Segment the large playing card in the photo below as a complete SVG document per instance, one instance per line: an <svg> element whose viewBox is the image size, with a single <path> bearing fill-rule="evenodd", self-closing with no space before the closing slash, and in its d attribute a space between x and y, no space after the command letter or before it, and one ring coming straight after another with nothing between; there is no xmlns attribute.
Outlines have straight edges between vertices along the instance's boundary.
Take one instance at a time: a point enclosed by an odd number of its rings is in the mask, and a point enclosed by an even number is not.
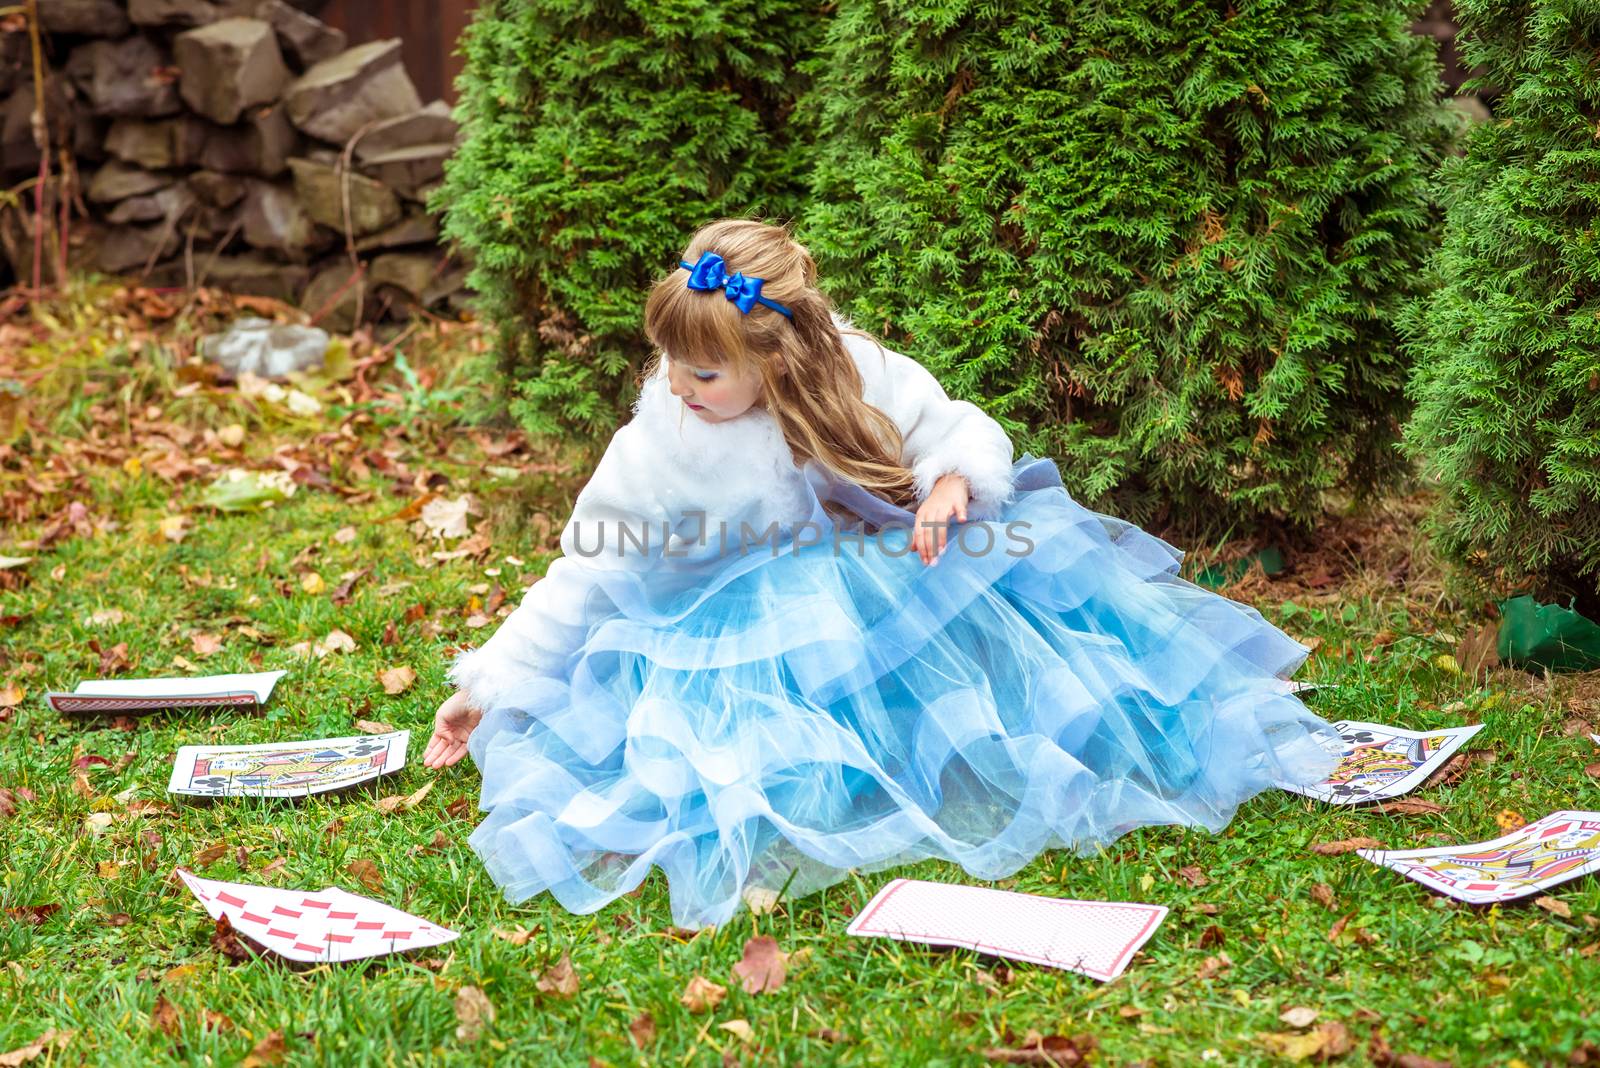
<svg viewBox="0 0 1600 1068"><path fill-rule="evenodd" d="M1360 855L1376 864L1389 867L1426 886L1468 903L1484 904L1514 900L1600 869L1600 811L1557 811L1500 838L1482 843L1405 851L1359 850Z"/></svg>
<svg viewBox="0 0 1600 1068"><path fill-rule="evenodd" d="M145 712L168 708L225 706L255 707L265 704L277 682L287 672L278 671L171 678L91 680L81 682L71 693L51 691L45 695L49 706L59 713L120 713Z"/></svg>
<svg viewBox="0 0 1600 1068"><path fill-rule="evenodd" d="M1444 765L1467 740L1484 728L1482 724L1420 732L1361 721L1337 721L1333 725L1340 738L1342 759L1335 771L1321 783L1303 786L1279 781L1278 787L1340 806L1401 796L1420 785Z"/></svg>
<svg viewBox="0 0 1600 1068"><path fill-rule="evenodd" d="M393 733L241 746L187 746L180 748L168 787L170 793L207 797L228 796L293 797L332 791L368 781L404 767L409 731Z"/></svg>
<svg viewBox="0 0 1600 1068"><path fill-rule="evenodd" d="M238 932L286 958L311 963L348 961L441 944L457 938L459 934L371 899L334 888L311 892L205 879L180 868L177 873L214 919L224 915Z"/></svg>
<svg viewBox="0 0 1600 1068"><path fill-rule="evenodd" d="M879 891L850 924L846 933L969 948L985 953L1075 971L1101 981L1113 980L1124 971L1135 952L1151 937L1169 910L1161 905L1069 900L973 886L896 878Z"/></svg>

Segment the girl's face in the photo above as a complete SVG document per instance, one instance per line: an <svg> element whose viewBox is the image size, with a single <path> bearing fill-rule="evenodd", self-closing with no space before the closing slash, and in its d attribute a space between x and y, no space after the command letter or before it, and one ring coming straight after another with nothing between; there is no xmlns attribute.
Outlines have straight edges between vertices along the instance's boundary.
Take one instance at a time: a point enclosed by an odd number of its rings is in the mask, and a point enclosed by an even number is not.
<svg viewBox="0 0 1600 1068"><path fill-rule="evenodd" d="M682 400L695 416L709 423L726 422L742 415L755 405L760 396L761 379L753 366L742 379L735 379L731 367L692 364L679 359L665 358L671 392Z"/></svg>

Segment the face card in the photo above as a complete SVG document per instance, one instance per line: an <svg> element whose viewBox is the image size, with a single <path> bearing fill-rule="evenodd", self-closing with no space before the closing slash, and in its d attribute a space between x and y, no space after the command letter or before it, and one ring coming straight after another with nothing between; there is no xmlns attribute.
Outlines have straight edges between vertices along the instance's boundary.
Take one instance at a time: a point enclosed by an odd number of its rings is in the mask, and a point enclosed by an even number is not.
<svg viewBox="0 0 1600 1068"><path fill-rule="evenodd" d="M169 793L205 797L297 797L337 790L367 781L403 768L409 739L409 730L379 735L363 735L296 742L235 746L186 746L179 749L168 788Z"/></svg>
<svg viewBox="0 0 1600 1068"><path fill-rule="evenodd" d="M342 962L446 943L458 937L457 933L371 899L333 888L309 892L205 879L179 868L178 875L214 919L225 914L236 930L285 958L309 963Z"/></svg>
<svg viewBox="0 0 1600 1068"><path fill-rule="evenodd" d="M50 692L45 695L50 708L60 713L127 713L186 707L239 706L253 707L265 704L277 682L287 672L277 671L174 678L89 680L81 682L72 693Z"/></svg>
<svg viewBox="0 0 1600 1068"><path fill-rule="evenodd" d="M1342 760L1333 773L1321 783L1306 785L1278 782L1278 787L1336 805L1348 805L1400 796L1416 788L1444 765L1465 742L1484 728L1482 724L1420 732L1360 721L1338 721L1333 724L1342 745Z"/></svg>
<svg viewBox="0 0 1600 1068"><path fill-rule="evenodd" d="M1151 937L1168 912L1167 907L1143 904L1069 900L974 886L946 884L897 878L880 890L847 927L848 934L963 947L994 955L1074 971L1101 981L1113 980L1124 971L1135 952Z"/></svg>
<svg viewBox="0 0 1600 1068"><path fill-rule="evenodd" d="M1471 904L1487 904L1518 899L1600 869L1600 812L1560 810L1493 841L1465 845L1405 851L1359 850L1359 854L1373 863L1390 868L1430 888Z"/></svg>

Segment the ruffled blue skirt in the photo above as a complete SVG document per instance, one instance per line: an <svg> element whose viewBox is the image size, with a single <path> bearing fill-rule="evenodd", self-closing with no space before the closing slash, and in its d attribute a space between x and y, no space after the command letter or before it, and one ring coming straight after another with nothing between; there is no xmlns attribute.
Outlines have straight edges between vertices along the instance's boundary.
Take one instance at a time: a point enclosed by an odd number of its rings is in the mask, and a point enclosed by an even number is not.
<svg viewBox="0 0 1600 1068"><path fill-rule="evenodd" d="M1053 461L1025 455L1015 463L1016 496L995 519L956 525L939 564L927 567L910 547L912 515L847 484L812 479L815 532L658 574L608 574L584 643L559 676L541 677L485 715L468 746L482 773L484 819L469 841L514 903L548 889L567 910L588 914L638 886L655 864L667 875L674 923L695 926L727 922L752 888L801 896L846 877L931 857L948 859L983 881L1009 876L1045 849L1067 847L1085 854L1141 825L1182 824L1221 830L1242 802L1278 782L1315 783L1332 771L1332 728L1291 695L1285 682L1309 652L1253 610L1177 577L1182 553L1129 523L1082 507L1067 495Z"/></svg>

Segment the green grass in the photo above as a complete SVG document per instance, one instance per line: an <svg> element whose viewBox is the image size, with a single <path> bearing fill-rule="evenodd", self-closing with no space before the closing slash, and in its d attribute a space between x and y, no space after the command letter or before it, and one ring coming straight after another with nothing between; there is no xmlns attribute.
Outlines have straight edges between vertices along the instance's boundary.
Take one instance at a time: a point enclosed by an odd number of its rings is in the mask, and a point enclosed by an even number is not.
<svg viewBox="0 0 1600 1068"><path fill-rule="evenodd" d="M1595 752L1578 727L1597 716L1592 679L1536 679L1501 671L1485 686L1440 665L1471 621L1360 569L1342 584L1284 602L1283 590L1259 586L1262 612L1298 636L1323 641L1303 675L1335 686L1311 700L1327 718L1376 719L1412 727L1488 725L1473 747L1497 754L1462 778L1418 793L1445 808L1437 815L1398 817L1328 807L1272 791L1246 804L1222 835L1162 827L1118 840L1099 857L1046 853L1001 886L1064 897L1157 901L1171 914L1121 980L1107 984L1055 970L842 933L852 914L891 874L857 876L767 916L741 915L716 934L671 935L666 885L658 872L636 896L589 916L569 915L547 897L509 907L466 846L479 784L471 760L436 776L415 762L377 788L300 802L172 803L172 813L137 817L128 800L161 800L176 748L350 733L358 718L413 730L412 761L419 759L452 649L488 636L467 625L475 589L499 583L511 602L549 560L550 535L526 519L535 508L559 521L581 476L495 479L483 469L537 459L487 458L459 424L455 353L402 349L439 390L418 392L390 364L369 375L390 397L346 404L330 386L319 393L327 407L319 418L298 420L210 386L173 401L177 376L114 345L76 360L60 334L41 336L56 364L31 390L44 397L70 373L78 399L35 410L34 425L0 453L0 490L10 495L0 557L39 536L75 500L118 529L52 543L0 594L0 689L20 685L27 692L0 727L0 787L33 791L1 824L0 909L60 906L41 924L11 916L0 926L0 1053L33 1042L47 1027L76 1031L57 1063L213 1065L238 1063L267 1034L286 1035L284 1064L986 1064L982 1054L1029 1032L1095 1035L1095 1064L1275 1064L1266 1035L1294 1031L1277 1018L1292 1005L1345 1024L1357 1044L1344 1063L1362 1063L1375 1025L1395 1051L1459 1064L1563 1064L1577 1045L1600 1041L1600 1022L1588 1020L1600 989L1600 880L1580 879L1555 891L1571 918L1528 905L1483 910L1463 907L1353 856L1315 856L1312 843L1361 835L1401 848L1498 835L1495 816L1508 808L1532 819L1558 808L1600 808L1600 782L1584 773ZM462 936L425 952L333 967L293 968L271 957L235 964L211 946L212 923L171 873L224 841L231 848L204 876L316 889L330 884L377 897L447 925ZM253 439L236 463L260 468L277 445L292 445L356 498L309 486L263 514L217 515L196 507L207 477L171 485L149 467L129 472L117 451L151 440L143 405L197 431L243 420ZM99 672L90 646L127 642L130 674L177 673L176 656L208 673L285 667L290 672L259 716L210 711L143 717L123 731L103 721L65 718L48 711L45 689L67 689ZM379 447L449 496L473 492L493 519L493 550L482 560L433 561L403 520L389 518L414 498L376 470L364 481L349 461ZM781 990L750 996L729 976L747 938L768 933L797 957ZM456 993L466 985L484 990L498 1015L475 1043L456 1038ZM568 952L581 980L576 997L565 999L537 990L539 973ZM678 998L694 975L730 987L713 1012L690 1014ZM290 647L348 631L357 650L320 659L296 657ZM75 474L40 497L22 481L70 457ZM416 809L385 815L378 797L438 782ZM409 665L419 676L411 690L387 696L376 675L385 667ZM970 882L959 868L934 861L892 874ZM163 516L185 511L195 521L180 543L162 537ZM383 877L377 893L346 871L354 860L374 861ZM111 759L87 771L88 791L74 788L73 758L88 753ZM655 1039L642 1052L629 1041L629 1023L647 1012ZM190 644L194 632L226 635L221 651L202 660ZM344 605L331 596L343 572L369 567ZM159 996L177 1010L172 1033L151 1025ZM337 444L338 422L364 413L352 426L358 445ZM538 928L523 946L497 936L494 929ZM224 1030L201 1029L202 1011L228 1016ZM191 461L223 453L200 442L185 450ZM95 811L116 817L96 834L84 822ZM301 576L318 572L328 589L309 595ZM1311 897L1325 883L1337 898L1331 911ZM1177 871L1198 866L1208 882L1189 886ZM75 337L103 327L61 317ZM96 612L120 610L122 622L87 623ZM445 810L464 797L473 803L462 820ZM1209 956L1232 965L1200 978ZM750 1041L719 1025L746 1020ZM96 422L90 403L122 414ZM79 451L95 433L105 455ZM75 387L105 383L87 402ZM356 540L340 544L334 533L350 525Z"/></svg>

